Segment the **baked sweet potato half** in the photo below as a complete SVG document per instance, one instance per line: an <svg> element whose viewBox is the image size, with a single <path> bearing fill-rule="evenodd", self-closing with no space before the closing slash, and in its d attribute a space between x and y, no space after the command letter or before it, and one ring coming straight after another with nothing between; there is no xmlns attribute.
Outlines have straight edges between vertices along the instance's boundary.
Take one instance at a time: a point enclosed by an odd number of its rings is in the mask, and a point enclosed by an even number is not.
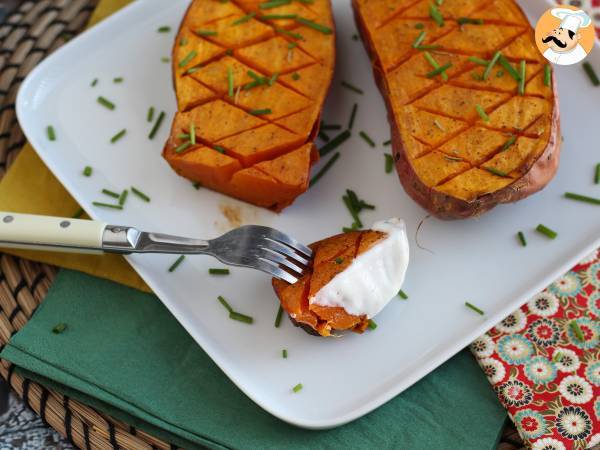
<svg viewBox="0 0 600 450"><path fill-rule="evenodd" d="M185 14L175 41L172 54L174 82L178 106L163 156L177 173L206 187L257 205L279 211L289 205L307 189L311 165L319 158L312 141L318 132L322 106L332 78L335 56L335 34L330 2L326 0L310 2L239 0L235 1L194 0Z"/></svg>
<svg viewBox="0 0 600 450"><path fill-rule="evenodd" d="M313 259L307 272L294 285L274 278L272 284L283 308L290 317L293 323L301 327L311 334L330 336L335 331L350 330L361 334L369 325L370 319L380 312L401 288L408 263L408 243L404 223L396 219L375 223L371 230L354 231L333 236L309 245L313 252Z"/></svg>
<svg viewBox="0 0 600 450"><path fill-rule="evenodd" d="M375 78L386 102L391 129L393 154L401 183L411 197L434 215L443 219L456 219L477 216L499 204L518 201L542 189L553 177L558 167L560 147L559 110L556 86L551 68L536 48L533 31L523 13L513 0L477 0L445 1L439 5L429 0L353 0L355 20L372 62Z"/></svg>

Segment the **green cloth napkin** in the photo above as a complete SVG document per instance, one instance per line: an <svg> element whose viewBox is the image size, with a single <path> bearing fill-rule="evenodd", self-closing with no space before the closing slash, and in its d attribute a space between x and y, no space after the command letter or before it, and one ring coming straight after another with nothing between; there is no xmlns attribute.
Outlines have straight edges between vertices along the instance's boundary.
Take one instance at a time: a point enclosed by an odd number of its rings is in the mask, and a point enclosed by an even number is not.
<svg viewBox="0 0 600 450"><path fill-rule="evenodd" d="M186 448L205 446L213 448L289 448L300 449L335 448L379 448L444 449L459 446L464 449L494 449L507 416L482 372L466 349L408 390L368 415L347 425L328 431L308 431L287 424L265 412L242 393L220 370L182 328L156 297L115 283L68 270L62 270L41 306L24 328L13 337L0 356L14 363L33 378L117 418ZM60 335L51 331L60 322L68 326Z"/></svg>

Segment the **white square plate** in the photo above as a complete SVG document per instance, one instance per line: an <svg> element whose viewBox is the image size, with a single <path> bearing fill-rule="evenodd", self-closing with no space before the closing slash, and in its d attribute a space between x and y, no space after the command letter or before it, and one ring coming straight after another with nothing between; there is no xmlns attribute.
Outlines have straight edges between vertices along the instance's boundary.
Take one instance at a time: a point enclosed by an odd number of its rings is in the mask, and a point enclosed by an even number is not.
<svg viewBox="0 0 600 450"><path fill-rule="evenodd" d="M279 216L207 190L195 191L190 182L175 175L160 155L176 107L171 80L171 68L160 59L169 56L174 34L156 33L160 25L178 26L188 1L139 0L69 43L39 65L22 85L17 104L18 116L27 136L47 165L93 218L116 224L136 226L146 230L208 238L216 236L230 226L222 211L227 208L241 215L242 221L276 227L307 243L335 234L352 222L340 198L349 187L378 208L363 215L365 224L395 215L406 219L411 240L412 258L404 288L410 297L408 301L393 300L377 319L378 329L360 336L351 333L339 339L320 339L306 334L285 320L278 330L273 325L278 304L268 278L261 273L235 268L229 277L208 276L207 268L220 265L206 257L189 257L173 274L166 271L175 258L163 255L131 256L129 261L202 348L246 394L267 411L288 422L307 428L335 427L362 416L403 391L506 316L600 244L600 207L563 199L565 190L600 196L600 189L591 183L593 167L600 159L600 88L593 88L580 67L558 68L564 142L561 165L555 180L542 192L516 204L500 206L479 219L449 222L430 219L423 226L418 240L435 254L419 249L414 241L416 226L427 214L404 193L395 174L384 174L384 153L388 147L369 148L357 135L364 129L380 143L390 137L385 109L362 44L350 38L356 32L349 1L334 0L338 36L338 70L324 116L327 122L346 124L354 101L360 104L352 138L342 147L340 160L319 183ZM102 200L101 188L118 191L133 185L152 196L149 205L131 195L123 212L94 208L91 201ZM168 115L155 140L147 138L151 124L146 123L146 111L151 104ZM231 321L216 296L224 295L236 309L256 318L253 326ZM539 16L549 5L543 0L522 2L531 19ZM541 222L559 232L554 242L532 231ZM339 87L342 78L366 90L362 97ZM100 94L114 101L118 107L112 112L95 103ZM514 237L518 230L525 230L530 245L523 249ZM125 126L129 133L117 144L109 144L110 137ZM44 131L50 123L57 129L57 142L49 142ZM466 299L482 308L486 316L479 316L464 306ZM85 165L95 168L91 179L81 176ZM600 52L596 49L589 60L600 68ZM291 388L301 381L305 389L294 395ZM289 350L289 359L280 357L283 347ZM126 81L115 85L111 79L121 76ZM101 80L94 89L89 84L94 78Z"/></svg>

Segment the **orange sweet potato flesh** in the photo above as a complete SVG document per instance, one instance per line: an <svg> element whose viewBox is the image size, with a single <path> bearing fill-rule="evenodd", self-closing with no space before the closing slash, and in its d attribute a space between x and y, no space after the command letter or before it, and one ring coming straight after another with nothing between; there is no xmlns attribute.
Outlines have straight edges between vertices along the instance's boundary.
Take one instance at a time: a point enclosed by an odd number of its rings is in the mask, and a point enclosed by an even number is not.
<svg viewBox="0 0 600 450"><path fill-rule="evenodd" d="M262 0L194 0L184 16L173 47L173 74L178 108L162 155L178 174L211 189L272 210L281 211L307 190L311 166L318 160L318 153L312 142L318 132L321 110L332 79L335 60L335 39L334 24L329 0L316 0L312 2L294 2L267 9L261 8ZM289 18L292 14L329 28L331 32L320 32L294 19ZM254 82L253 74L273 81L248 88L249 83ZM195 144L182 148L188 141L192 125L195 132ZM230 97L229 72L234 92ZM255 110L264 110L258 116Z"/></svg>
<svg viewBox="0 0 600 450"><path fill-rule="evenodd" d="M293 285L278 279L273 279L272 284L283 308L295 323L322 336L330 336L334 331L349 330L359 333L363 332L369 324L367 316L358 316L347 313L343 308L323 306L311 304L310 300L315 294L338 274L345 270L353 261L356 257L369 249L387 235L379 231L366 230L339 234L311 244L310 248L314 251L311 266L305 275Z"/></svg>
<svg viewBox="0 0 600 450"><path fill-rule="evenodd" d="M542 189L553 178L558 166L560 149L559 108L555 81L545 84L544 74L546 61L536 48L533 31L523 13L513 0L474 0L446 1L437 7L444 19L442 27L430 15L431 0L353 0L354 15L363 41L371 59L375 77L386 102L391 129L393 154L401 183L411 197L434 215L443 219L456 219L477 216L499 204L517 201ZM500 64L495 65L487 77L482 77L487 67L468 60L472 56L489 61L498 51L518 70L522 61L526 62L524 92L520 95L518 81ZM438 66L451 65L446 71L447 81L440 75L428 75L434 68L425 56L424 49L413 48L416 39L424 30L425 38L420 45L437 46L428 50ZM476 108L477 104L485 111L490 121L483 120ZM464 18L475 19L481 23L464 23Z"/></svg>

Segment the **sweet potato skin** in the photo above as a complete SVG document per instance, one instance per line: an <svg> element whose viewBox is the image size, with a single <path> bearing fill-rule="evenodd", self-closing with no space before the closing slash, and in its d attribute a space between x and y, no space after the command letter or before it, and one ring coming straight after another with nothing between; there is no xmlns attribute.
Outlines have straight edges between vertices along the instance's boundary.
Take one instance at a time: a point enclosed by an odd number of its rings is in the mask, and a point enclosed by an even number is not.
<svg viewBox="0 0 600 450"><path fill-rule="evenodd" d="M499 204L519 201L543 189L554 177L559 166L561 137L560 128L560 113L556 77L552 76L553 106L549 139L545 148L523 175L501 189L480 196L472 201L467 201L441 192L426 185L417 174L407 155L407 149L400 132L396 116L394 113L385 73L369 35L367 25L360 13L359 0L351 0L355 21L362 41L370 58L376 83L385 101L391 130L392 152L400 182L405 190L413 200L436 217L446 220L464 219L478 216L490 210ZM519 6L515 5L523 15Z"/></svg>

